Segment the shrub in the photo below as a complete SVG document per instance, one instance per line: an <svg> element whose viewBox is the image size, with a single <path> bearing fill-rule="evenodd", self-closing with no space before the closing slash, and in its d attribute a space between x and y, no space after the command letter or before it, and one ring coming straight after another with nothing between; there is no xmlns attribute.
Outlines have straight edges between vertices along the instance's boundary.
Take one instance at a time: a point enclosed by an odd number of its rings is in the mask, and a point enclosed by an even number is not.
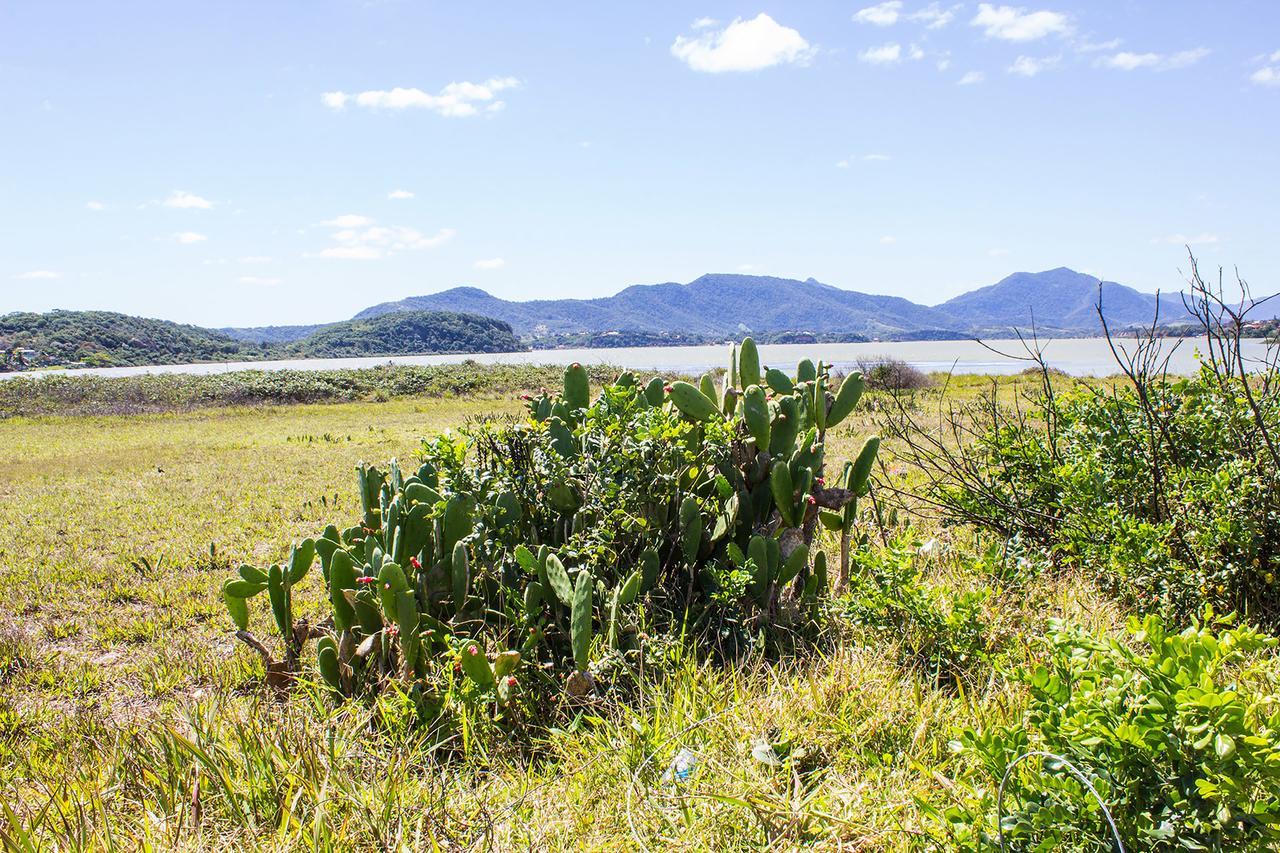
<svg viewBox="0 0 1280 853"><path fill-rule="evenodd" d="M925 583L919 573L920 550L908 531L903 537L883 548L859 548L853 560L858 570L852 578L848 597L843 600L852 622L872 628L896 642L906 664L943 687L953 687L971 676L978 667L989 660L992 649L981 609L987 594L981 591L955 592Z"/></svg>
<svg viewBox="0 0 1280 853"><path fill-rule="evenodd" d="M868 389L876 391L899 392L923 389L932 385L929 376L903 360L884 356L865 359L859 359L857 363L859 372L864 376Z"/></svg>
<svg viewBox="0 0 1280 853"><path fill-rule="evenodd" d="M999 830L1016 849L1097 849L1111 839L1100 808L1089 792L1055 759L1021 761L1009 772L1017 757L1036 750L1064 758L1082 773L1106 804L1129 850L1274 849L1280 839L1280 708L1275 707L1274 686L1250 660L1277 643L1250 628L1195 622L1180 633L1169 632L1157 616L1130 620L1132 643L1097 638L1055 622L1046 639L1044 660L1021 674L1030 698L1014 724L963 732L952 748L975 761L972 797L964 806L928 812L945 823L952 846L978 847L977 831L989 847L994 841L995 790L1009 770Z"/></svg>
<svg viewBox="0 0 1280 853"><path fill-rule="evenodd" d="M481 420L424 442L418 469L359 467L360 520L344 531L330 525L319 538L296 546L287 565L243 569L222 590L239 637L263 655L269 682L284 686L296 677L307 642L315 638L319 675L336 696L373 696L393 688L413 698L422 720L448 726L455 707L490 710L507 722L546 713L565 694L576 701L608 690L642 652L642 637L704 637L728 655L742 652L780 622L794 625L827 591L825 556L810 553L820 510L839 511L866 490L871 458L837 487L823 480L825 431L845 418L858 402L863 382L855 373L829 393L829 370L805 360L794 377L770 369L765 393L754 342L746 339L719 389L708 375L698 385L654 379L643 387L627 373L590 398L588 373L576 363L565 371L562 393L528 398L529 418ZM316 626L294 617L291 596L319 555L329 615ZM282 660L248 630L247 599L265 591L284 646Z"/></svg>
<svg viewBox="0 0 1280 853"><path fill-rule="evenodd" d="M1280 624L1280 381L1274 350L1260 365L1242 352L1235 323L1213 313L1214 297L1202 289L1192 307L1201 314L1207 342L1199 371L1190 377L1168 376L1157 338L1149 336L1116 351L1123 378L1113 381L1063 381L1052 376L1038 353L1042 381L1038 390L1009 402L993 387L983 399L943 412L941 433L922 427L908 409L900 406L890 431L905 442L904 460L921 468L929 481L921 497L941 509L948 522L973 524L1043 547L1060 563L1082 566L1126 603L1184 625L1208 603L1219 612L1237 611L1268 626Z"/></svg>

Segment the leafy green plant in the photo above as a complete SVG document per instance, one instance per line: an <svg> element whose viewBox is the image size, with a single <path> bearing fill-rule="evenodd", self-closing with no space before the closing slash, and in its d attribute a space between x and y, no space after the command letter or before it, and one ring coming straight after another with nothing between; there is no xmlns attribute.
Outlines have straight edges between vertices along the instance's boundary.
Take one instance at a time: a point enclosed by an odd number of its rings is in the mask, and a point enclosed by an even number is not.
<svg viewBox="0 0 1280 853"><path fill-rule="evenodd" d="M394 460L385 468L358 466L360 518L344 531L332 526L296 547L288 567L246 568L222 590L239 637L260 653L278 684L296 677L305 641L317 638L317 670L335 696L376 696L395 684L432 721L458 699L510 719L546 709L558 693L560 677L571 700L583 700L608 688L599 679L616 662L642 655L640 630L672 636L715 635L714 647L730 655L753 645L779 622L793 627L827 591L825 558L809 560L821 510L839 513L863 491L877 445L874 439L837 487L823 484L825 431L850 415L862 390L857 374L834 386L828 366L802 361L794 378L770 369L781 390L733 384L760 374L755 345L747 338L722 384L651 381L644 387L628 372L603 385L593 400L589 374L577 363L565 370L561 393L527 397L528 419L487 419L424 441L417 471L406 471ZM329 614L316 626L294 618L291 589L305 576L315 554L320 560ZM247 600L265 591L285 649L281 662L250 632Z"/></svg>
<svg viewBox="0 0 1280 853"><path fill-rule="evenodd" d="M1131 642L1096 638L1060 622L1052 623L1040 661L1019 674L1029 694L1025 709L1014 723L964 731L952 747L971 761L972 798L965 806L931 812L945 823L953 841L976 847L980 835L991 841L999 832L1014 849L1100 849L1110 837L1099 802L1064 767L1059 757L1078 769L1104 802L1129 849L1162 850L1272 849L1280 840L1280 711L1260 657L1277 642L1250 627L1229 627L1228 620L1198 620L1181 632L1170 632L1157 616L1129 620ZM1005 779L1005 811L996 827L994 794L1001 779ZM1053 755L1044 763L1027 761L1009 770L1019 756L1035 751Z"/></svg>
<svg viewBox="0 0 1280 853"><path fill-rule="evenodd" d="M897 643L905 664L927 676L941 686L955 686L991 659L992 641L981 610L988 594L984 591L956 592L927 583L921 578L919 548L910 531L883 548L869 548L864 541L854 554L855 572L843 603L853 623L874 629Z"/></svg>

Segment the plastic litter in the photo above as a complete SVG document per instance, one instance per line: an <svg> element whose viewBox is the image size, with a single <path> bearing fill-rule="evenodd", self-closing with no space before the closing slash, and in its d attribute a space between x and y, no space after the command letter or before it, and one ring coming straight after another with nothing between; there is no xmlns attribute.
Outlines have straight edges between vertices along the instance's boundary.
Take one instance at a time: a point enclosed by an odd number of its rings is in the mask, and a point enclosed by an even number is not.
<svg viewBox="0 0 1280 853"><path fill-rule="evenodd" d="M663 781L669 783L674 782L679 783L688 782L698 765L698 758L695 752L685 746L676 754L663 777Z"/></svg>

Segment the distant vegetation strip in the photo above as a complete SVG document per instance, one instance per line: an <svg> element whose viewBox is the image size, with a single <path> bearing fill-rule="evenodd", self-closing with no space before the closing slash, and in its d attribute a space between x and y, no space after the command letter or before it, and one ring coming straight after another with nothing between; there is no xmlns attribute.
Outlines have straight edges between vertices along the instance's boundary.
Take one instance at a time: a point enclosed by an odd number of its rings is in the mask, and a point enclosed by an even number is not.
<svg viewBox="0 0 1280 853"><path fill-rule="evenodd" d="M287 343L268 343L237 340L222 332L189 325L100 311L54 311L43 314L23 312L0 316L0 369L19 370L33 367L79 365L92 367L156 365L294 358L319 358L450 353L512 352L525 349L506 322L476 315L442 311L411 311L320 326L307 337Z"/></svg>
<svg viewBox="0 0 1280 853"><path fill-rule="evenodd" d="M459 364L428 366L384 366L372 368L318 371L250 370L208 375L156 374L122 377L45 375L16 378L0 382L0 417L55 415L104 415L183 411L213 407L390 400L394 398L504 395L554 386L562 381L563 366L483 365L470 361ZM587 369L594 384L616 377L621 368L591 365Z"/></svg>

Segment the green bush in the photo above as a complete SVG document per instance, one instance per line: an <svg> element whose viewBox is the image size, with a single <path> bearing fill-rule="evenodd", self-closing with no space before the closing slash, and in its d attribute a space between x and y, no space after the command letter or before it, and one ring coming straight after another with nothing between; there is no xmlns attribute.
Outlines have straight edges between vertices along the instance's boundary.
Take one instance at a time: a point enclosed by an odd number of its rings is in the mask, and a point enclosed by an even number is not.
<svg viewBox="0 0 1280 853"><path fill-rule="evenodd" d="M1063 758L1083 773L1106 804L1129 850L1273 849L1280 841L1280 711L1275 698L1271 650L1277 642L1250 628L1195 622L1180 633L1169 632L1157 616L1129 620L1132 642L1096 638L1056 622L1047 636L1043 660L1020 674L1029 695L1025 709L1013 724L963 732L952 747L970 760L969 798L962 806L927 811L942 822L950 846L977 847L979 835L994 844L997 785L1018 757L1037 750ZM1098 802L1056 759L1034 756L1009 771L999 829L1012 849L1107 849L1111 838Z"/></svg>
<svg viewBox="0 0 1280 853"><path fill-rule="evenodd" d="M1185 624L1208 603L1220 612L1236 611L1269 626L1280 619L1280 474L1266 445L1266 432L1280 437L1280 395L1255 392L1267 377L1223 378L1206 366L1194 377L1164 379L1104 390L1086 382L1037 400L1036 417L991 414L962 462L935 483L929 495L957 522L971 522L1045 546L1059 562L1082 566L1130 606Z"/></svg>
<svg viewBox="0 0 1280 853"><path fill-rule="evenodd" d="M955 592L926 582L920 577L918 544L908 531L903 537L883 548L860 547L852 559L857 570L851 579L849 593L843 601L847 614L853 623L871 628L896 642L906 664L943 687L953 687L972 677L976 669L990 660L992 649L990 634L981 610L988 594L984 591Z"/></svg>
<svg viewBox="0 0 1280 853"><path fill-rule="evenodd" d="M773 641L775 624L798 628L828 590L825 556L811 552L820 510L839 512L866 490L876 443L836 486L823 481L825 431L849 416L862 391L861 377L849 376L832 394L828 367L805 360L793 376L769 369L766 395L755 345L747 338L719 387L705 375L699 385L653 379L644 387L626 373L591 397L588 373L577 363L565 370L562 393L529 398L527 419L484 419L424 442L417 471L359 466L359 523L341 531L333 526L296 547L286 565L244 568L222 588L239 637L262 654L269 682L283 687L297 678L308 641L315 639L318 675L337 697L372 697L395 690L412 698L423 722L451 731L462 708L510 723L544 719L556 702L584 700L626 685L626 673L643 655L646 638L701 637L703 646L731 656ZM328 613L317 626L294 616L291 595L319 556ZM282 660L249 631L248 600L264 591L283 644Z"/></svg>

